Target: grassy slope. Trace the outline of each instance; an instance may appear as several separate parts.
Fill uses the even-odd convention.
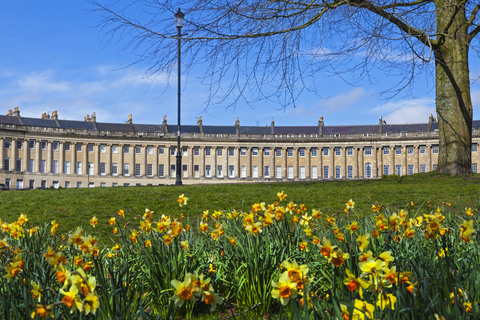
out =
[[[173,217],[182,213],[195,218],[205,210],[236,209],[248,210],[253,203],[263,201],[267,204],[277,200],[276,193],[283,190],[288,196],[287,200],[305,204],[308,209],[316,208],[327,214],[341,213],[347,200],[352,199],[356,202],[355,209],[360,214],[370,213],[372,204],[377,203],[392,207],[403,208],[412,200],[417,208],[425,206],[425,201],[431,201],[435,206],[440,205],[442,201],[450,202],[455,209],[477,204],[480,187],[480,176],[461,178],[438,176],[434,172],[403,177],[391,176],[381,180],[316,182],[299,183],[251,184],[144,187],[129,187],[80,189],[9,191],[0,193],[0,219],[6,222],[12,222],[22,213],[26,213],[32,223],[36,225],[50,222],[55,218],[60,225],[60,232],[72,230],[78,226],[89,227],[89,219],[95,215],[99,220],[96,234],[108,234],[111,228],[106,221],[120,209],[124,209],[128,219],[133,222],[136,215],[141,217],[146,207],[154,211],[156,216],[170,213]],[[188,210],[179,207],[175,200],[182,193],[189,197]]]

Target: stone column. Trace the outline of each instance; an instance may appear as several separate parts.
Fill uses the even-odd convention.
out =
[[[239,180],[241,179],[241,157],[240,152],[241,154],[241,149],[240,147],[236,147],[236,158],[235,163],[237,168],[236,171],[235,177]]]
[[[194,176],[194,148],[195,147],[192,146],[188,147],[188,160],[189,158],[188,167],[188,178],[193,178]]]
[[[59,148],[58,167],[58,173],[63,174],[64,172],[65,153],[64,146],[64,142],[59,142]],[[28,146],[28,141],[27,143],[27,148]]]
[[[164,148],[165,152],[165,154],[164,152],[166,162],[165,165],[165,177],[171,177],[171,171],[170,164],[171,166],[170,159],[171,157],[170,152],[170,148],[169,146],[165,146]]]
[[[131,178],[136,176],[136,159],[135,161],[136,155],[136,147],[135,145],[131,145],[130,147],[131,151],[130,156],[130,167],[129,169]]]
[[[76,142],[72,142],[71,145],[71,152],[70,163],[71,161],[70,168],[71,174],[76,174]],[[39,148],[39,144],[37,142],[36,148],[36,152]],[[39,159],[39,155],[38,154],[37,159]]]
[[[141,151],[142,161],[141,166],[140,173],[142,177],[147,176],[147,156],[148,158],[147,151],[147,147],[146,145],[142,145],[141,147]],[[182,170],[181,172],[183,173]]]
[[[199,175],[200,173],[200,178],[205,179],[205,165],[206,167],[205,158],[205,147],[204,146],[200,147],[200,151],[199,149],[201,159],[200,160],[200,170]]]
[[[159,157],[159,153],[158,146],[153,146],[152,149],[153,154],[153,158],[152,171],[153,177],[158,177]]]
[[[83,146],[83,163],[82,174],[88,174],[89,167],[88,156],[88,143],[84,143]]]
[[[393,174],[396,174],[396,156],[396,148],[395,146],[391,146],[390,149],[391,153],[390,154],[390,158],[391,156],[390,162]]]
[[[258,178],[260,178],[264,177],[264,172],[263,155],[263,151],[264,151],[262,147],[259,147],[258,150]]]
[[[406,146],[402,146],[402,175],[407,175],[407,148]]]
[[[357,178],[359,177],[358,170],[358,149],[357,147],[353,147],[353,178]]]
[[[318,164],[317,175],[317,179],[322,179],[323,177],[323,150],[322,148],[318,148],[317,154],[318,158]]]
[[[224,170],[224,177],[227,178],[229,177],[229,170],[228,166],[229,162],[228,163],[229,157],[229,148],[228,146],[224,148],[225,150],[224,154],[223,152],[224,160],[224,164],[223,162]]]
[[[282,147],[282,152],[283,166],[282,175],[282,179],[287,179],[288,177],[287,155],[287,149],[286,147]]]
[[[212,164],[212,178],[218,177],[217,176],[217,147],[213,147],[211,148]]]
[[[312,148],[309,147],[305,148],[306,163],[305,170],[305,178],[306,180],[310,180],[311,178],[311,149]]]
[[[372,178],[377,178],[378,174],[377,159],[377,148],[376,146],[372,146],[372,154],[373,158],[372,169]]]
[[[22,168],[24,172],[28,172],[29,153],[29,144],[28,140],[24,140],[23,143],[23,161],[23,168]]]
[[[329,148],[330,160],[330,176],[332,179],[336,179],[335,161],[335,147],[331,147]]]
[[[383,156],[384,152],[383,148],[387,148],[385,147],[381,148],[379,148],[379,160],[378,158],[379,165],[378,163],[379,169],[379,177],[382,177],[384,173],[383,168]]]
[[[365,178],[364,173],[364,168],[365,164],[364,163],[364,149],[363,147],[359,147],[358,151],[359,153],[358,170],[358,174],[361,179]]]
[[[300,176],[299,172],[300,170],[300,165],[298,162],[298,147],[293,147],[293,180],[296,180],[301,177]]]
[[[100,173],[100,145],[97,143],[95,143],[94,146],[94,175],[98,176]]]
[[[17,139],[16,138],[12,138],[11,140],[10,149],[10,171],[16,171],[16,152],[17,148],[16,143]]]
[[[426,164],[426,170],[427,172],[432,171],[431,158],[431,144],[427,144],[426,147],[426,153],[427,157]]]
[[[120,176],[124,174],[124,146],[125,145],[121,144],[119,146],[118,144],[118,149],[117,149],[119,153],[118,159],[119,159],[117,166],[117,175]]]
[[[106,158],[107,158],[105,166],[106,167],[105,172],[105,173],[107,176],[111,176],[112,172],[111,167],[112,169],[112,144],[107,144],[106,147]],[[118,163],[117,165],[117,176],[118,174]],[[117,153],[118,151],[118,146],[117,148]]]
[[[4,161],[5,157],[4,152],[4,142],[5,138],[0,138],[0,171],[3,170],[4,170]]]
[[[346,149],[345,147],[341,147],[341,162],[340,160],[341,166],[341,178],[345,179],[347,176],[346,158]]]
[[[420,171],[419,166],[419,147],[418,145],[414,145],[413,148],[414,148],[413,152],[414,150],[414,171],[412,172],[417,173],[421,172]]]

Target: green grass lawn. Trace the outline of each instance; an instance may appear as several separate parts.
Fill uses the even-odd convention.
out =
[[[403,177],[391,176],[378,180],[312,182],[240,184],[182,186],[158,186],[76,189],[10,191],[0,192],[0,219],[6,222],[13,222],[21,213],[25,213],[34,225],[42,225],[55,219],[59,224],[61,234],[80,226],[90,230],[89,221],[95,215],[99,220],[96,233],[103,241],[113,228],[108,225],[108,219],[116,214],[119,209],[125,209],[125,217],[135,225],[135,218],[140,219],[146,207],[154,212],[154,220],[163,214],[176,217],[183,213],[194,221],[205,210],[220,210],[227,209],[248,210],[253,203],[262,201],[268,204],[278,200],[276,194],[282,190],[288,195],[287,200],[305,204],[310,212],[314,208],[326,214],[342,213],[347,200],[354,199],[357,214],[371,214],[371,204],[380,204],[391,207],[403,208],[410,202],[415,203],[415,208],[424,213],[428,206],[427,201],[431,201],[435,207],[443,202],[451,203],[454,210],[466,207],[474,207],[479,200],[480,182],[480,175],[462,178],[442,176],[432,172]],[[179,207],[176,200],[183,192],[189,199],[187,209]]]

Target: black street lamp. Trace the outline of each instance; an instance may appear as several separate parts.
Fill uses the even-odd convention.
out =
[[[180,143],[181,129],[180,113],[181,107],[181,30],[183,26],[183,21],[184,15],[179,8],[177,12],[174,16],[175,18],[175,22],[178,32],[178,38],[177,36],[178,42],[178,98],[177,117],[178,121],[177,136],[177,143],[176,166],[176,180],[175,185],[182,185],[181,173],[182,171],[182,156]]]

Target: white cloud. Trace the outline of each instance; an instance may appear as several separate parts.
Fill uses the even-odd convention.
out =
[[[323,101],[321,101],[319,105],[326,108],[330,112],[347,109],[353,106],[358,104],[366,95],[366,90],[362,87],[357,87],[346,93],[342,93],[333,97],[327,99]]]
[[[394,102],[389,102],[371,109],[369,113],[374,113],[382,116],[385,121],[390,124],[413,123],[426,123],[430,114],[435,115],[436,111],[435,106],[435,98],[420,98],[416,99],[402,100]]]
[[[42,93],[65,92],[73,90],[71,86],[68,82],[62,81],[56,81],[52,79],[54,77],[54,73],[51,69],[40,73],[34,72],[21,78],[17,81],[19,88],[30,93],[36,93],[40,92]]]

